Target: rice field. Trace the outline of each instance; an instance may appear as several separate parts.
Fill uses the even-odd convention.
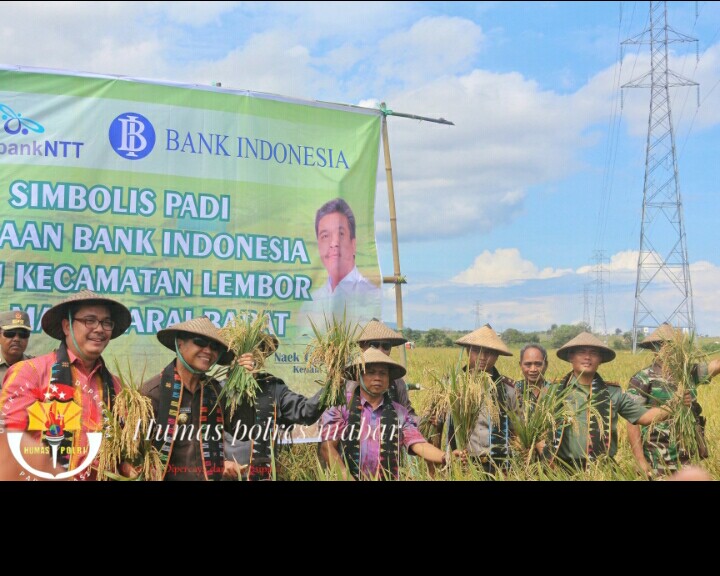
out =
[[[498,474],[492,476],[470,466],[455,461],[449,470],[437,472],[433,478],[422,459],[411,457],[406,459],[401,470],[401,480],[508,480],[512,481],[555,480],[643,480],[638,472],[627,441],[626,421],[620,417],[618,424],[618,451],[614,463],[594,464],[585,472],[573,472],[561,469],[551,469],[538,463],[513,465],[508,475]],[[433,375],[440,376],[456,365],[463,366],[467,357],[460,355],[461,348],[417,348],[412,350],[406,350],[408,371],[406,381],[426,388],[433,379]],[[708,385],[699,387],[698,398],[707,419],[706,436],[710,452],[709,458],[694,463],[710,474],[713,479],[720,479],[720,375]],[[319,463],[315,445],[300,445],[284,451],[279,458],[282,470],[278,479],[291,480],[336,480],[331,473],[323,470]],[[631,376],[652,362],[652,353],[640,352],[635,355],[628,351],[618,351],[615,361],[600,366],[599,372],[606,381],[618,382],[625,389]],[[515,357],[500,357],[496,365],[500,373],[516,380],[521,379],[518,349],[513,349]],[[554,350],[549,350],[549,366],[546,376],[549,380],[559,378],[570,372],[570,364],[557,358]],[[411,401],[417,413],[422,414],[427,398],[426,390],[409,391]],[[396,360],[401,361],[402,350],[394,349],[391,356]]]

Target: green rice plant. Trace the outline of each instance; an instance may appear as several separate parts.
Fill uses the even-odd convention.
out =
[[[323,380],[316,381],[323,389],[320,400],[321,407],[344,406],[346,402],[345,379],[346,367],[359,361],[363,370],[362,351],[356,341],[356,335],[360,327],[356,324],[350,324],[345,313],[339,321],[334,315],[330,317],[324,316],[324,330],[319,329],[311,320],[311,326],[314,333],[314,338],[308,346],[306,351],[308,368],[316,368],[323,376]]]
[[[136,480],[162,480],[164,468],[159,451],[152,444],[149,431],[153,418],[153,410],[151,400],[140,392],[141,384],[144,379],[144,372],[139,381],[134,379],[131,367],[128,361],[127,373],[123,372],[116,363],[115,369],[123,389],[116,395],[111,411],[104,407],[103,413],[106,421],[105,435],[99,453],[98,480],[129,480],[119,474],[120,463],[127,462],[140,472]]]
[[[228,343],[228,347],[238,358],[244,354],[251,354],[255,367],[252,373],[236,362],[229,369],[226,383],[218,397],[218,402],[224,400],[226,406],[230,411],[231,419],[239,405],[245,401],[250,405],[254,407],[260,387],[252,374],[262,371],[266,357],[272,355],[277,347],[276,340],[268,331],[268,317],[263,310],[255,314],[247,311],[236,315],[232,322],[222,329],[222,333]]]

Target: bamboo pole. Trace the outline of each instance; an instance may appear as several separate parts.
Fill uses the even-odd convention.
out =
[[[401,286],[404,281],[401,277],[397,228],[397,219],[392,171],[392,167],[389,144],[387,124],[387,114],[382,114],[382,131],[389,206],[393,259],[393,276],[383,278],[383,283],[391,283],[395,284],[397,330],[402,334],[404,326],[403,321],[402,294]],[[407,365],[407,353],[404,345],[402,348],[402,363],[405,368]],[[381,109],[385,110],[385,105],[383,102]]]
[[[395,284],[397,330],[402,334],[404,330],[402,300],[402,284],[406,283],[405,277],[401,276],[397,227],[397,219],[394,189],[387,123],[387,116],[391,115],[405,118],[455,126],[452,122],[448,121],[443,118],[437,119],[395,112],[386,108],[386,104],[384,102],[379,105],[382,113],[382,131],[385,166],[388,195],[394,270],[393,276],[383,277],[383,284]],[[401,359],[403,366],[407,367],[407,354],[405,346],[403,346]]]

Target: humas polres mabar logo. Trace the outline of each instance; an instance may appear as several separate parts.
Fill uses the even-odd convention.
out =
[[[148,156],[155,146],[156,136],[154,128],[150,121],[140,114],[129,112],[120,115],[114,119],[110,126],[109,133],[110,144],[115,152],[123,158],[130,160],[139,160]]]

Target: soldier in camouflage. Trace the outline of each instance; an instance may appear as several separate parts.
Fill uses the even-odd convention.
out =
[[[672,420],[657,423],[649,428],[628,423],[628,436],[632,451],[638,465],[648,477],[668,475],[676,471],[683,465],[688,463],[694,455],[702,459],[708,456],[704,438],[705,418],[702,414],[702,409],[693,390],[687,400],[697,421],[698,454],[691,454],[681,449],[671,438]],[[663,366],[657,355],[664,343],[673,340],[674,330],[669,324],[663,324],[637,346],[654,351],[656,355],[652,364],[635,374],[630,380],[628,391],[639,405],[651,407],[661,406],[673,397],[677,389],[677,384],[667,379],[663,372]],[[715,360],[708,363],[700,363],[693,366],[692,376],[696,385],[709,383],[711,379],[720,372],[720,360]]]

